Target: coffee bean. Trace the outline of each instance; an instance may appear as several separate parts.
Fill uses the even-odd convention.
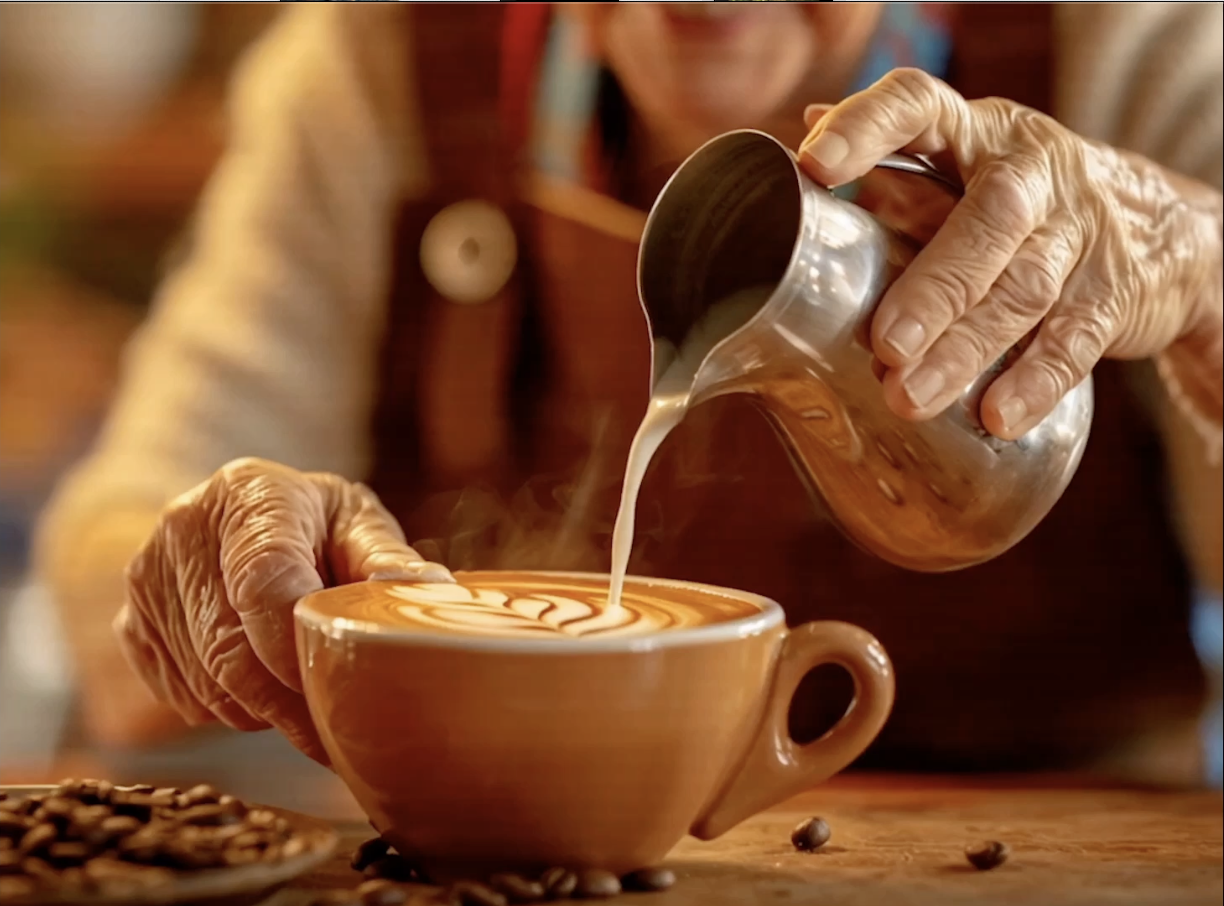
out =
[[[180,806],[187,808],[194,806],[209,804],[216,804],[220,798],[220,794],[209,784],[200,784],[191,788],[177,798]]]
[[[118,850],[120,857],[126,861],[149,864],[155,862],[162,853],[164,841],[158,833],[148,833],[146,828],[128,836],[121,841]]]
[[[35,893],[37,886],[36,882],[32,879],[21,876],[0,877],[0,901],[29,896]]]
[[[595,869],[589,869],[579,872],[576,893],[576,897],[584,899],[597,899],[614,897],[620,894],[622,890],[619,879],[611,872]]]
[[[104,846],[136,832],[143,826],[139,820],[131,816],[125,815],[112,815],[102,819],[96,827],[90,829],[83,835],[85,840],[96,846]]]
[[[372,879],[364,882],[355,890],[363,906],[399,906],[407,901],[408,895],[404,888],[394,882],[384,879]]]
[[[370,863],[362,872],[365,877],[371,879],[381,878],[389,880],[405,882],[414,880],[417,876],[414,866],[407,860],[395,854],[389,854]]]
[[[162,844],[158,856],[159,860],[168,863],[171,867],[187,870],[198,870],[216,867],[226,864],[226,858],[222,851],[192,844],[186,841],[172,840]]]
[[[53,863],[61,866],[78,865],[87,860],[93,853],[93,848],[86,843],[80,842],[68,841],[64,842],[55,842],[46,847],[46,858]]]
[[[489,879],[489,885],[504,896],[510,904],[525,904],[539,902],[545,898],[546,891],[544,885],[537,881],[531,880],[516,874],[505,873],[495,875]]]
[[[278,816],[272,811],[265,809],[256,809],[248,812],[245,817],[246,823],[253,828],[265,828],[270,829],[274,828],[278,820]]]
[[[351,869],[361,872],[370,865],[388,855],[390,851],[390,844],[380,837],[376,837],[365,841],[357,847],[352,856],[350,862]]]
[[[83,805],[76,808],[71,814],[68,829],[70,834],[80,836],[95,828],[99,827],[104,820],[112,816],[112,812],[109,806],[98,804],[96,805]]]
[[[18,848],[23,854],[28,855],[36,854],[57,838],[58,834],[56,827],[51,823],[36,825],[28,830],[21,839]]]
[[[149,794],[149,803],[152,808],[170,808],[174,806],[180,794],[180,790],[173,788],[160,788]]]
[[[981,871],[991,870],[1006,862],[1010,854],[1010,847],[1005,843],[998,841],[986,841],[966,847],[965,853],[966,857],[972,866]]]
[[[21,839],[36,823],[33,819],[23,815],[8,813],[0,813],[0,836],[15,839]]]
[[[232,838],[231,842],[231,846],[235,848],[242,849],[261,847],[266,846],[270,841],[270,837],[266,831],[255,829],[244,829],[241,833]]]
[[[0,852],[0,876],[6,876],[19,874],[21,870],[21,865],[23,858],[21,854],[14,850],[5,850]]]
[[[487,885],[471,881],[461,881],[451,885],[446,892],[450,902],[462,906],[507,906],[507,901],[505,896]]]
[[[234,866],[252,864],[263,860],[261,851],[257,848],[229,848],[223,851],[223,858],[225,865]]]
[[[49,863],[42,859],[37,857],[27,857],[22,862],[21,869],[24,874],[37,880],[46,881],[54,881],[57,877],[57,872]]]
[[[216,826],[227,823],[238,823],[241,819],[220,805],[215,804],[201,804],[186,808],[175,815],[175,820],[187,825],[208,826]]]
[[[575,873],[567,869],[559,867],[555,867],[548,870],[541,876],[540,881],[544,888],[547,900],[560,900],[567,899],[572,896],[577,886],[578,878]]]
[[[81,806],[77,800],[64,797],[51,797],[44,800],[35,812],[33,817],[38,821],[54,823],[61,827],[66,825],[70,820],[73,813]]]
[[[80,794],[81,800],[95,804],[107,804],[115,788],[111,782],[104,780],[87,780],[83,782]]]
[[[817,850],[826,844],[831,837],[831,830],[826,821],[818,817],[812,817],[800,823],[792,832],[791,841],[796,850],[809,852]]]
[[[644,892],[651,892],[664,890],[669,888],[674,884],[676,879],[674,874],[671,870],[661,867],[655,867],[635,871],[625,876],[622,880],[622,885],[625,890]]]
[[[140,792],[121,792],[117,791],[112,797],[111,803],[116,814],[129,816],[146,823],[152,816],[153,805],[151,799],[151,794]]]

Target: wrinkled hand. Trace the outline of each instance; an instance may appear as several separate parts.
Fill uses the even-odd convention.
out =
[[[451,575],[439,564],[427,563],[408,546],[398,525],[368,488],[329,474],[303,473],[266,461],[245,458],[231,463],[166,508],[154,533],[128,567],[128,601],[116,619],[115,628],[130,664],[158,696],[172,705],[191,724],[219,721],[239,730],[278,728],[302,751],[319,761],[326,760],[301,692],[292,611],[296,600],[325,586],[376,578],[448,580]]]
[[[941,227],[881,301],[872,323],[873,352],[885,367],[884,392],[891,409],[905,418],[924,419],[939,414],[1011,347],[1038,328],[1025,352],[992,384],[982,400],[982,423],[995,435],[1012,440],[1032,428],[1105,357],[1136,359],[1156,355],[1179,341],[1218,343],[1218,318],[1219,248],[1218,192],[1188,198],[1158,165],[1077,136],[1047,116],[997,97],[969,102],[939,80],[917,70],[898,70],[833,108],[810,106],[805,116],[811,132],[801,147],[800,162],[813,178],[827,185],[841,185],[866,175],[882,157],[897,150],[926,154],[944,171],[958,174],[967,190]]]

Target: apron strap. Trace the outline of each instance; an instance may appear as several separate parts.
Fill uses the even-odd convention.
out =
[[[410,8],[413,38],[412,57],[431,189],[426,203],[417,206],[401,236],[401,267],[406,275],[405,297],[395,307],[417,309],[411,331],[391,329],[389,356],[415,356],[417,480],[431,486],[458,486],[472,480],[495,479],[514,464],[509,392],[523,310],[522,257],[523,236],[516,178],[530,118],[530,89],[549,11],[544,4],[498,5],[413,4]],[[489,260],[506,259],[513,269],[507,278],[493,263],[492,294],[466,304],[436,272],[445,258],[454,270],[457,247],[465,243]],[[480,249],[463,236],[466,229],[496,247]],[[445,237],[431,243],[421,243],[431,228]],[[484,266],[479,259],[469,267],[478,283]]]

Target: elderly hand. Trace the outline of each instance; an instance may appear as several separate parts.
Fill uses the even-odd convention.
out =
[[[941,170],[958,173],[967,191],[926,246],[883,297],[872,322],[873,353],[887,369],[883,383],[888,404],[900,416],[924,420],[940,413],[1012,346],[1038,327],[1027,350],[988,388],[980,414],[988,431],[1012,440],[1038,424],[1102,357],[1137,359],[1156,355],[1179,343],[1218,357],[1220,330],[1220,194],[1170,174],[1150,162],[1082,138],[1038,112],[1000,98],[967,101],[941,81],[918,70],[898,70],[833,108],[810,106],[805,117],[811,131],[800,150],[801,165],[820,183],[838,186],[866,175],[884,155],[900,150],[929,155]]]
[[[193,724],[218,720],[241,731],[277,727],[302,751],[321,762],[326,759],[301,693],[292,611],[296,600],[325,586],[376,578],[450,580],[450,573],[439,564],[427,563],[408,546],[397,523],[368,488],[333,475],[300,472],[268,461],[238,459],[168,506],[151,538],[128,567],[128,601],[114,623],[128,661],[155,693]]]

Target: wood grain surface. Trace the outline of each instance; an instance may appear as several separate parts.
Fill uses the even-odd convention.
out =
[[[627,895],[616,902],[649,906],[727,906],[745,904],[836,906],[953,906],[987,904],[1006,906],[1183,906],[1220,903],[1224,887],[1221,797],[1219,793],[1107,789],[1051,780],[981,781],[856,777],[808,792],[739,826],[715,842],[683,841],[668,861],[679,877],[675,888],[664,893]],[[309,903],[306,888],[353,886],[359,879],[347,866],[348,853],[371,833],[366,825],[352,821],[338,823],[344,838],[339,854],[328,867],[305,878],[284,903]],[[826,818],[834,836],[823,850],[810,854],[795,852],[789,841],[790,830],[812,814]],[[1005,840],[1013,850],[1008,863],[994,870],[980,873],[967,865],[964,846],[985,839]]]

